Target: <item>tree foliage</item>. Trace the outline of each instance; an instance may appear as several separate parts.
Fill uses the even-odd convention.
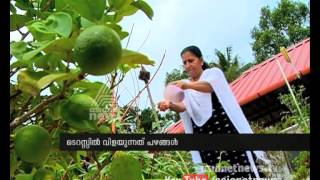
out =
[[[130,69],[138,67],[142,64],[147,65],[154,65],[154,61],[150,60],[146,55],[127,49],[121,48],[121,57],[115,68],[110,72],[102,74],[111,80],[105,83],[91,81],[88,73],[83,71],[74,55],[74,47],[80,34],[88,28],[97,25],[106,27],[116,34],[122,40],[129,35],[119,24],[126,17],[141,11],[151,20],[153,16],[153,10],[144,0],[97,0],[93,1],[83,0],[41,0],[37,1],[19,0],[10,0],[10,31],[15,31],[21,33],[21,40],[10,42],[10,173],[12,179],[33,178],[44,179],[44,177],[56,179],[75,179],[80,177],[86,179],[109,179],[113,175],[113,179],[119,179],[119,170],[129,173],[121,173],[121,178],[130,179],[133,172],[136,179],[142,178],[142,171],[139,160],[128,153],[83,151],[67,152],[59,151],[59,134],[64,133],[93,132],[98,133],[115,133],[109,130],[115,128],[117,133],[129,132],[121,118],[126,110],[113,108],[116,102],[112,102],[112,91],[124,78]],[[17,134],[21,128],[34,126],[42,129],[50,136],[49,140],[50,148],[44,155],[43,161],[26,162],[27,158],[21,155],[38,151],[29,146],[22,146],[25,137],[34,147],[41,149],[42,140],[33,128],[27,132],[28,138]],[[104,110],[96,114],[91,114],[93,110]],[[80,122],[71,123],[70,119]],[[90,124],[90,130],[84,128]],[[127,167],[128,163],[136,165]],[[30,35],[32,40],[27,40]],[[41,139],[37,141],[33,139]]]
[[[217,67],[221,69],[223,71],[228,82],[231,82],[238,77],[243,69],[241,69],[241,64],[240,66],[239,58],[237,55],[233,57],[232,56],[232,48],[233,47],[230,46],[226,47],[226,53],[221,52],[221,51],[216,49],[215,51],[215,55],[218,57],[217,62],[215,61],[211,62],[209,66],[212,67]]]
[[[186,74],[186,71],[183,70],[182,67],[179,69],[173,69],[169,74],[167,71],[166,75],[165,84],[169,84],[167,83],[175,81],[177,80],[186,79],[188,78],[187,72]]]
[[[296,2],[289,0],[281,0],[278,4],[276,8],[272,9],[268,6],[261,8],[261,13],[258,27],[254,27],[251,32],[251,36],[253,40],[252,47],[255,57],[256,62],[259,63],[274,55],[278,53],[281,46],[287,47],[302,40],[310,35],[310,21],[310,8],[305,4],[301,2]]]

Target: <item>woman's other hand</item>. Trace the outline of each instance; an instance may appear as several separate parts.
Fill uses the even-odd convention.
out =
[[[167,100],[164,100],[158,103],[158,109],[161,111],[165,111],[170,108],[170,104],[171,102]]]

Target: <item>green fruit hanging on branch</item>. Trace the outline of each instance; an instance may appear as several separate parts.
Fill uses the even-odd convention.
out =
[[[33,180],[34,179],[32,174],[19,174],[15,176],[15,180]]]
[[[139,161],[130,155],[126,153],[121,151],[117,151],[114,155],[112,160],[110,169],[111,177],[112,180],[124,180],[131,179],[138,180],[142,180],[142,168]]]
[[[44,168],[39,168],[41,169],[38,169],[34,175],[33,180],[54,180],[55,178],[53,172],[48,170]]]
[[[67,101],[67,102],[62,105],[60,110],[63,121],[64,120],[72,127],[78,130],[85,130],[83,131],[95,130],[97,129],[96,124],[98,118],[98,114],[96,111],[98,107],[98,105],[96,101],[91,97],[87,95],[83,94],[75,94],[70,97]]]
[[[115,31],[108,27],[103,25],[94,25],[87,28],[82,32],[80,34],[76,41],[74,49],[74,56],[80,67],[84,72],[94,75],[103,75],[109,73],[115,69],[118,64],[120,60],[122,51],[120,39],[118,35]]]
[[[50,137],[48,131],[40,126],[36,125],[28,125],[18,130],[15,139],[15,150],[17,155],[24,161],[30,163],[42,163],[47,157],[51,148],[51,146]]]

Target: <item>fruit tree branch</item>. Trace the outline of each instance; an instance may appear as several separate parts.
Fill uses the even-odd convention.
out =
[[[121,118],[121,120],[122,122],[124,118],[128,111],[131,107],[132,105],[141,94],[148,86],[152,81],[159,70],[162,64],[165,57],[166,51],[165,51],[161,61],[156,71],[149,81],[138,93],[134,98],[134,99],[129,102],[128,105],[128,106],[123,114]]]
[[[26,113],[14,119],[10,124],[10,129],[13,129],[19,125],[27,120],[30,115],[38,113],[42,111],[46,108],[46,106],[59,99],[62,97],[63,97],[64,93],[62,92],[58,94],[47,99],[42,102]]]
[[[15,128],[19,125],[26,121],[31,115],[36,114],[44,110],[50,104],[62,98],[63,98],[65,92],[70,85],[71,85],[75,82],[81,79],[82,78],[78,78],[77,80],[72,81],[68,83],[64,82],[64,86],[62,90],[59,94],[52,96],[51,96],[47,99],[46,99],[32,109],[26,113],[14,119],[10,124],[10,129],[14,129]]]

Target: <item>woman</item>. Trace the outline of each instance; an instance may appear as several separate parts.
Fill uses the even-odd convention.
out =
[[[189,46],[182,50],[181,55],[183,66],[189,77],[189,79],[177,81],[169,83],[179,87],[184,90],[185,96],[184,100],[180,103],[176,103],[165,100],[158,103],[158,108],[162,111],[169,109],[179,113],[184,125],[185,133],[229,134],[234,133],[253,133],[237,101],[230,88],[222,71],[217,68],[208,68],[208,65],[203,61],[202,54],[199,48],[195,46]],[[249,151],[191,151],[194,163],[205,163],[211,166],[215,166],[219,162],[226,161],[232,166],[242,166],[242,168],[251,168],[250,172],[243,171],[241,172],[236,171],[230,172],[215,172],[219,178],[224,177],[242,177],[246,178],[251,177],[259,177],[263,176],[258,170],[256,165],[254,159],[258,158],[265,161],[263,152],[256,150],[254,154]]]

